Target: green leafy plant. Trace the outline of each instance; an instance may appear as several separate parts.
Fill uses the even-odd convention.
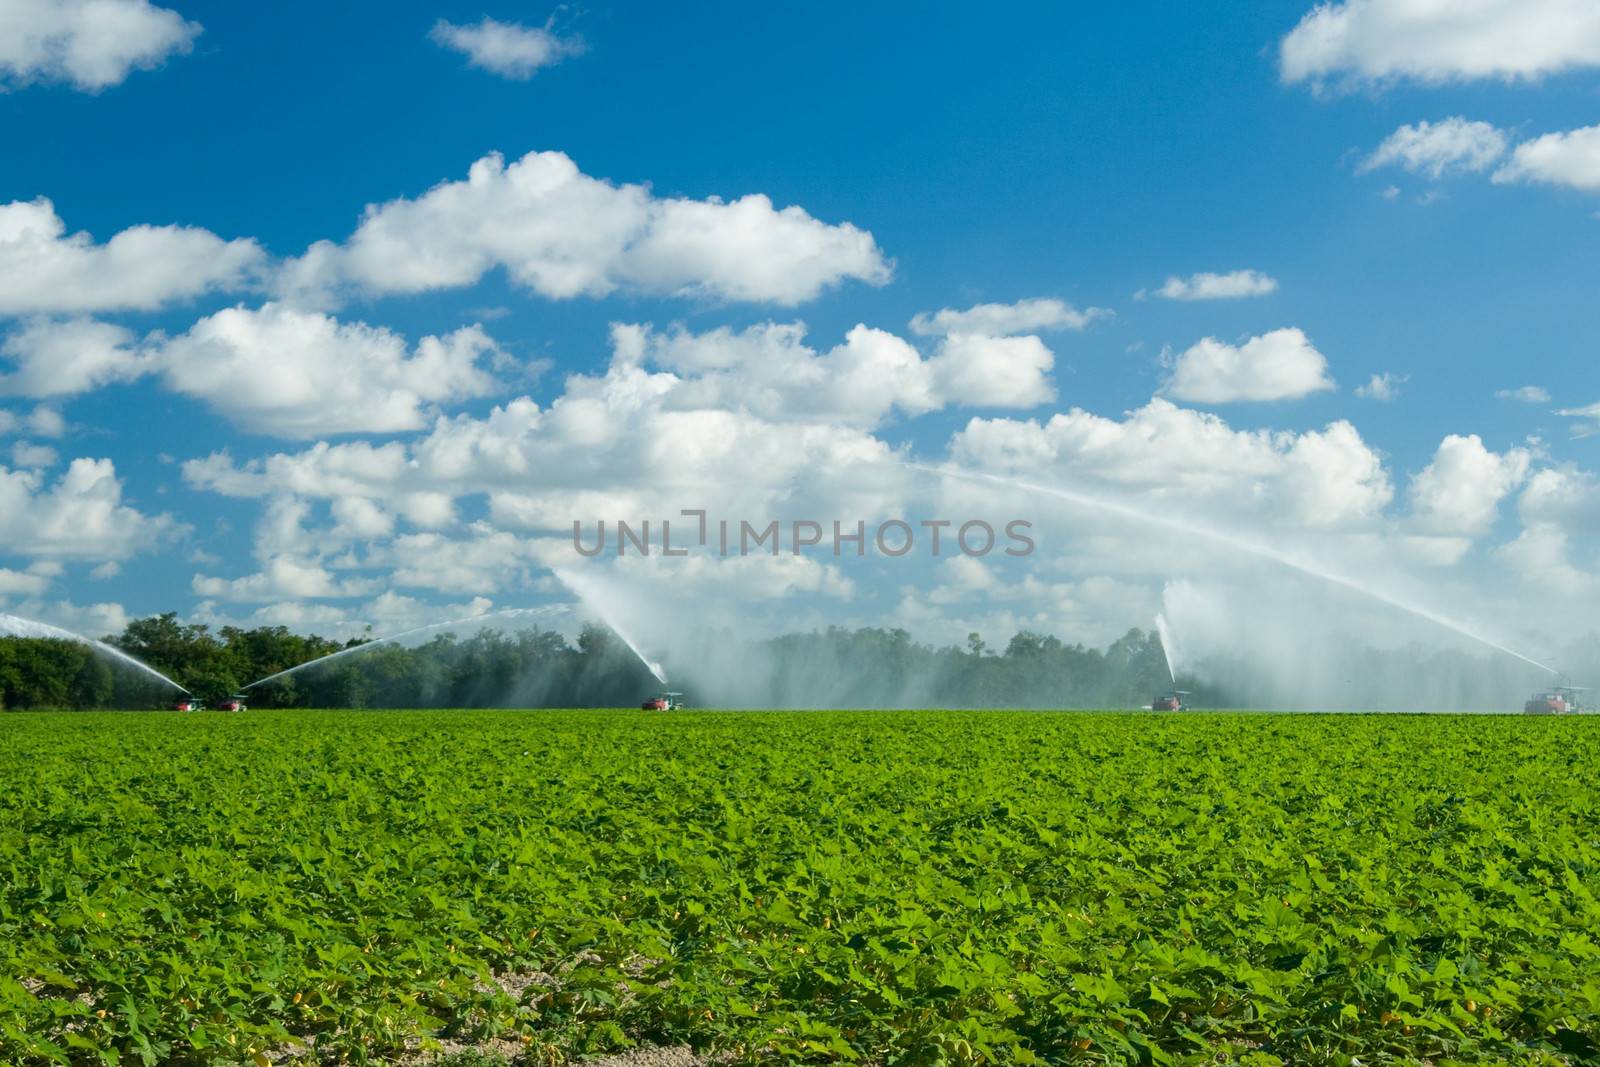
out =
[[[0,1063],[384,1062],[399,1055],[509,1056],[539,1064],[639,1046],[687,1044],[736,1062],[1249,1064],[1588,1063],[1600,1038],[1599,722],[1533,718],[912,712],[908,713],[425,712],[267,712],[245,716],[11,715],[0,724]]]

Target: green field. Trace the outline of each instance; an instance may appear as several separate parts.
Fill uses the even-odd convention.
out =
[[[691,1045],[737,1062],[998,1063],[1562,1063],[1591,1061],[1600,1038],[1600,719],[916,712],[836,713],[442,712],[0,715],[0,1063],[357,1060],[472,1046],[542,1064],[638,1045]]]

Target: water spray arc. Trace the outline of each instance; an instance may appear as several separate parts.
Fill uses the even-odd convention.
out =
[[[189,694],[188,690],[170,678],[134,657],[107,643],[49,624],[5,613],[0,613],[0,635],[27,638],[37,638],[63,640],[85,645],[112,658],[116,661],[184,694]]]
[[[552,573],[590,609],[596,613],[606,625],[630,650],[663,686],[669,684],[665,670],[661,664],[648,658],[641,649],[638,643],[625,632],[610,613],[599,603],[600,597],[591,580],[586,576],[561,568],[553,568]]]
[[[1246,540],[1202,524],[1182,521],[1076,491],[992,474],[905,462],[907,468],[944,478],[991,484],[1023,492],[1045,495],[1126,518],[1145,525],[1157,525],[1179,533],[1201,537],[1231,549],[1266,559],[1310,577],[1360,594],[1559,677],[1561,672],[1459,624],[1430,609],[1367,586],[1353,579],[1299,559],[1280,550]]]
[[[1164,614],[1158,613],[1155,617],[1155,625],[1162,648],[1165,661],[1169,672],[1169,677],[1175,687],[1177,683],[1174,659],[1174,646],[1170,626]]]
[[[506,609],[417,627],[338,651],[279,672],[250,683],[241,689],[247,690],[327,664],[331,661],[365,652],[431,631],[452,628],[499,618],[547,617],[568,610],[563,604],[529,609]]]

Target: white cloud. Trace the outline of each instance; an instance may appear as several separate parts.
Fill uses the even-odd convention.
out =
[[[1306,526],[1331,526],[1375,519],[1393,498],[1393,489],[1380,455],[1364,442],[1353,425],[1343,420],[1329,424],[1324,430],[1299,433],[1286,453],[1286,473],[1275,494],[1281,508],[1294,520]]]
[[[264,253],[254,240],[225,240],[206,230],[192,227],[138,225],[121,231],[100,245],[87,233],[69,234],[47,198],[0,204],[0,315],[153,309],[214,290],[239,288],[266,262]]]
[[[285,495],[271,499],[256,526],[253,548],[257,559],[265,561],[281,556],[299,555],[309,557],[317,554],[314,549],[314,535],[306,529],[306,522],[311,516],[312,504],[297,497]]]
[[[1574,534],[1580,534],[1600,528],[1600,477],[1572,466],[1540,469],[1528,479],[1518,502],[1520,516],[1526,525],[1555,524]]]
[[[372,206],[345,246],[321,242],[284,268],[279,288],[296,299],[323,300],[349,285],[370,293],[412,293],[469,286],[495,267],[503,267],[517,285],[556,299],[624,290],[735,301],[798,304],[849,278],[883,285],[892,272],[871,234],[848,223],[827,225],[795,205],[777,210],[766,196],[754,193],[732,201],[657,197],[643,185],[617,185],[582,174],[572,160],[560,152],[533,152],[508,165],[497,153],[476,161],[465,181],[444,182],[418,198]]]
[[[1000,337],[954,334],[942,339],[933,357],[925,360],[913,346],[895,335],[859,324],[847,333],[844,343],[822,354],[804,344],[804,325],[766,323],[735,332],[726,327],[696,335],[679,327],[663,333],[646,326],[619,325],[612,328],[616,360],[625,365],[644,360],[674,373],[673,380],[653,379],[666,408],[748,410],[774,422],[826,421],[870,428],[883,422],[895,410],[913,416],[951,405],[1029,407],[1055,398],[1049,375],[1055,356],[1036,336]]]
[[[804,324],[763,323],[735,333],[726,327],[696,335],[679,327],[662,334],[647,326],[617,325],[612,329],[616,362],[624,367],[643,360],[673,374],[639,379],[640,385],[658,391],[664,406],[679,410],[747,410],[774,422],[826,420],[867,427],[880,423],[894,410],[917,415],[940,406],[930,370],[914,347],[892,334],[858,325],[849,331],[844,342],[823,354],[806,345]]]
[[[1054,401],[1056,394],[1049,375],[1054,363],[1053,353],[1036,336],[1000,337],[955,333],[944,339],[937,354],[928,364],[937,394],[945,405],[1027,408]]]
[[[338,537],[352,539],[374,539],[387,537],[393,532],[395,524],[394,517],[372,501],[357,497],[335,499],[330,506],[337,523],[334,533]]]
[[[1399,127],[1358,166],[1357,173],[1366,173],[1378,168],[1397,165],[1412,173],[1423,173],[1436,180],[1447,174],[1483,171],[1504,155],[1508,145],[1507,134],[1490,124],[1457,116],[1434,123],[1425,121]]]
[[[535,569],[535,542],[484,524],[474,524],[466,538],[451,538],[432,532],[408,534],[395,538],[385,555],[376,559],[391,568],[391,581],[399,587],[427,589],[450,594],[491,594],[508,590],[529,588]]]
[[[1379,374],[1372,374],[1367,383],[1355,389],[1357,396],[1382,402],[1391,402],[1399,397],[1402,386],[1409,380],[1409,376],[1395,374],[1390,371]]]
[[[1545,388],[1533,385],[1528,385],[1517,388],[1500,390],[1495,393],[1496,398],[1514,400],[1531,404],[1547,404],[1551,402],[1551,395]]]
[[[0,437],[20,433],[30,433],[37,436],[51,438],[59,438],[65,433],[65,421],[58,410],[47,405],[39,405],[26,415],[16,413],[0,408]]]
[[[46,601],[35,597],[5,606],[5,610],[28,619],[40,621],[89,636],[114,635],[123,631],[130,620],[129,614],[121,604],[104,602],[85,605],[79,605],[69,601]]]
[[[1430,465],[1412,479],[1410,493],[1412,513],[1419,526],[1430,533],[1457,536],[1472,536],[1483,533],[1496,518],[1500,501],[1517,488],[1527,476],[1532,460],[1530,451],[1515,447],[1500,455],[1488,450],[1477,435],[1452,435],[1443,438]]]
[[[527,80],[541,68],[553,65],[568,57],[582,53],[584,46],[580,40],[558,36],[548,27],[529,27],[515,23],[505,23],[486,17],[474,24],[456,25],[444,20],[437,21],[430,34],[430,39],[440,45],[468,55],[471,65],[514,80]]]
[[[92,93],[122,82],[133,69],[153,69],[171,55],[188,53],[201,28],[171,10],[153,6],[145,0],[8,0],[0,6],[0,90],[36,82],[61,82]]]
[[[257,309],[229,308],[206,317],[173,339],[157,332],[141,342],[124,327],[88,319],[32,321],[0,344],[0,358],[15,363],[16,371],[0,375],[0,393],[44,397],[74,395],[111,383],[158,372],[172,390],[205,401],[236,424],[253,431],[289,437],[361,432],[394,432],[423,428],[435,405],[489,394],[498,384],[482,364],[506,359],[480,327],[466,327],[443,337],[424,337],[412,351],[400,336],[385,329],[270,303]],[[0,417],[0,431],[18,420]]]
[[[1336,387],[1327,374],[1327,361],[1299,328],[1277,329],[1236,346],[1209,337],[1202,339],[1177,357],[1164,391],[1178,399],[1202,403],[1221,403],[1294,399]]]
[[[1516,539],[1498,548],[1495,553],[1508,563],[1523,581],[1557,597],[1569,597],[1582,605],[1582,610],[1587,611],[1595,596],[1600,594],[1600,575],[1580,568],[1571,559],[1572,538],[1566,530],[1554,524],[1534,523],[1524,528]]]
[[[137,350],[133,333],[123,327],[83,318],[64,321],[34,320],[0,344],[0,358],[16,365],[14,372],[0,375],[0,395],[51,397],[76,395],[112,382],[133,380],[151,369],[148,358]]]
[[[75,459],[55,484],[47,487],[40,471],[13,471],[0,466],[0,551],[41,558],[125,559],[152,546],[174,526],[169,516],[149,517],[122,502],[122,487],[110,459]]]
[[[312,501],[291,495],[281,495],[270,498],[255,530],[252,552],[259,561],[268,562],[284,557],[302,560],[315,560],[336,557],[343,567],[356,557],[348,550],[352,543],[386,539],[395,531],[395,518],[374,501],[360,497],[334,497],[327,503],[333,525],[317,527],[313,526],[315,505]]]
[[[1278,282],[1270,276],[1256,270],[1240,270],[1227,273],[1198,272],[1186,278],[1171,275],[1155,295],[1167,299],[1186,301],[1241,298],[1267,295],[1277,290]]]
[[[1588,0],[1348,0],[1319,4],[1280,43],[1280,69],[1285,82],[1386,83],[1402,79],[1430,83],[1487,78],[1515,81],[1600,64],[1600,9]]]
[[[571,375],[564,393],[547,408],[524,396],[496,407],[485,417],[439,418],[429,433],[411,444],[320,443],[297,454],[278,454],[238,465],[224,452],[183,465],[190,486],[242,497],[291,494],[312,499],[361,498],[412,524],[446,528],[454,522],[455,500],[486,496],[492,519],[502,528],[570,533],[574,518],[675,514],[684,506],[704,506],[734,517],[812,510],[862,516],[879,515],[910,476],[892,462],[890,448],[867,430],[896,406],[919,411],[935,399],[929,391],[944,375],[897,337],[859,326],[834,350],[820,354],[803,345],[803,327],[768,324],[748,330],[658,334],[646,327],[618,326],[614,361],[603,376]]]
[[[41,469],[54,466],[59,460],[59,455],[55,449],[48,446],[39,445],[26,441],[18,441],[12,447],[11,452],[13,465],[22,469]]]
[[[426,337],[410,352],[403,338],[386,329],[269,303],[254,311],[237,306],[202,319],[181,336],[152,342],[155,359],[171,389],[207,402],[232,421],[249,430],[286,437],[310,437],[323,434],[392,432],[422,428],[433,404],[486,395],[495,387],[494,379],[479,366],[482,357],[499,353],[493,341],[478,327],[465,327],[443,337]]]
[[[283,493],[320,497],[356,495],[374,497],[376,487],[395,485],[405,476],[409,463],[406,447],[397,441],[376,446],[364,440],[334,445],[322,441],[301,453],[291,455],[279,453],[237,468],[228,452],[216,452],[203,459],[186,461],[182,468],[185,481],[194,486],[234,497],[255,497]]]
[[[1460,562],[1472,548],[1473,540],[1466,537],[1437,535],[1413,534],[1399,536],[1391,543],[1409,559],[1431,567],[1451,567]]]
[[[1081,330],[1096,319],[1109,315],[1109,311],[1099,308],[1078,309],[1056,298],[1031,298],[1009,304],[985,303],[963,310],[948,308],[932,313],[919,313],[909,322],[911,332],[924,336],[942,336],[956,333],[999,337],[1058,329]]]
[[[1071,484],[1102,483],[1125,493],[1150,494],[1150,507],[1185,509],[1175,501],[1222,510],[1229,519],[1248,511],[1306,526],[1335,526],[1373,519],[1389,502],[1394,494],[1380,457],[1348,422],[1336,422],[1321,430],[1301,434],[1235,430],[1216,415],[1181,408],[1160,397],[1118,421],[1077,409],[1053,416],[1046,422],[975,418],[951,440],[951,458],[958,466],[996,473],[1067,478]]]
[[[1508,161],[1495,172],[1492,180],[1497,183],[1520,182],[1559,185],[1590,193],[1600,193],[1600,124],[1570,131],[1550,133],[1519,144]]]
[[[370,595],[382,586],[377,580],[354,578],[339,579],[319,563],[287,556],[270,559],[262,571],[234,580],[197,575],[192,580],[192,589],[197,595],[230,601],[258,603],[286,599],[341,599]]]
[[[1570,597],[1581,603],[1583,612],[1590,609],[1593,596],[1600,593],[1600,573],[1584,569],[1572,560],[1573,549],[1587,550],[1591,568],[1600,562],[1600,556],[1593,552],[1593,531],[1600,527],[1600,477],[1570,465],[1540,470],[1529,478],[1517,504],[1524,528],[1516,540],[1500,548],[1499,553],[1523,579],[1560,596]]]
[[[1557,414],[1565,417],[1581,420],[1573,429],[1574,436],[1585,437],[1600,435],[1600,402],[1584,407],[1558,410]]]
[[[43,594],[52,584],[52,578],[41,574],[20,572],[0,567],[0,597],[25,596],[37,596]]]

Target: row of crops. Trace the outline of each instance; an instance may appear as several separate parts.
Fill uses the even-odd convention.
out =
[[[1527,718],[907,712],[903,713],[273,712],[239,717],[0,715],[0,1064],[381,1061],[470,1048],[541,1064],[639,1045],[691,1045],[732,1062],[1302,1064],[1591,1062],[1600,1039],[1600,721]]]

